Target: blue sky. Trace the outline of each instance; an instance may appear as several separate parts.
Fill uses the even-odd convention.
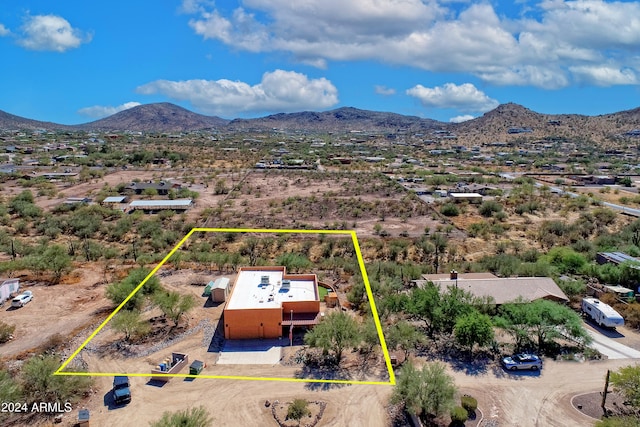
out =
[[[542,113],[602,114],[640,107],[640,1],[555,0],[533,1],[413,0],[222,0],[98,1],[3,0],[0,10],[0,110],[24,117],[72,125],[95,120],[134,105],[158,102],[172,102],[199,113],[227,118],[261,116],[278,112],[323,111],[344,106],[414,115],[445,121],[475,118],[503,103],[515,102]]]

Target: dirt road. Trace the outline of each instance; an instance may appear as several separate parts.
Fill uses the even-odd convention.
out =
[[[164,411],[172,411],[203,405],[214,418],[216,426],[276,426],[268,407],[264,405],[266,400],[286,402],[298,397],[310,400],[322,400],[329,403],[320,426],[388,426],[388,421],[385,408],[393,387],[365,385],[325,386],[269,381],[253,381],[198,379],[191,381],[175,378],[162,388],[147,384],[148,378],[132,377],[132,403],[124,407],[113,408],[109,406],[110,377],[96,378],[96,392],[87,404],[91,412],[91,422],[95,425],[144,425],[159,418]],[[461,393],[469,393],[477,398],[486,421],[495,420],[498,426],[549,427],[581,427],[594,425],[595,420],[581,414],[570,405],[571,398],[577,394],[600,390],[604,385],[604,378],[607,369],[617,369],[635,361],[611,360],[585,363],[546,361],[542,373],[508,373],[497,366],[477,375],[468,375],[461,371],[450,370]],[[274,369],[280,377],[293,376],[294,367],[243,366],[243,374],[259,377],[274,376]],[[65,423],[70,424],[75,412],[66,416]],[[225,367],[232,376],[234,367]],[[109,361],[105,361],[105,369],[109,369]]]
[[[484,413],[485,419],[496,419],[500,426],[581,427],[594,425],[596,421],[581,414],[571,406],[570,400],[575,394],[603,390],[607,368],[614,370],[627,365],[640,362],[640,360],[609,360],[590,362],[567,362],[545,361],[542,371],[536,374],[527,372],[509,373],[498,367],[478,375],[467,375],[463,372],[451,371],[457,385],[463,393],[469,393],[478,399],[479,406]]]

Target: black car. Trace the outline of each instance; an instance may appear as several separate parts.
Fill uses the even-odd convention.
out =
[[[131,402],[131,395],[129,379],[127,376],[115,376],[114,378],[112,392],[114,400],[116,405],[122,404],[126,404]]]

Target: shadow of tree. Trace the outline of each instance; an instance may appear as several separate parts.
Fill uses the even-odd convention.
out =
[[[327,380],[332,380],[349,381],[353,380],[352,376],[345,370],[335,365],[329,365],[313,367],[306,365],[299,370],[295,372],[294,377],[300,379]],[[317,391],[325,391],[344,387],[349,384],[326,382],[310,382],[305,385],[305,389]]]

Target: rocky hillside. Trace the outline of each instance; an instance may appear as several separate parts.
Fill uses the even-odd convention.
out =
[[[359,131],[382,132],[394,132],[399,130],[422,131],[447,128],[449,124],[413,116],[407,116],[394,113],[370,111],[347,107],[324,112],[312,112],[282,113],[254,119],[234,119],[228,125],[229,130],[264,129],[270,129],[274,128],[281,129],[329,132]]]
[[[83,130],[114,131],[122,131],[127,130],[151,132],[177,132],[219,128],[225,126],[228,121],[214,116],[207,116],[195,113],[171,103],[156,103],[137,106],[120,112],[106,118],[85,124],[75,126],[75,128]]]
[[[543,139],[551,137],[568,138],[576,138],[599,143],[604,143],[616,134],[622,134],[631,130],[640,128],[640,108],[611,114],[596,116],[589,116],[573,114],[544,114],[538,113],[517,104],[509,103],[503,104],[475,119],[458,124],[454,127],[454,131],[466,141],[471,141],[475,143],[504,142],[512,141],[522,137]]]
[[[0,110],[0,129],[29,129],[33,130],[38,129],[70,129],[70,126],[61,125],[50,122],[37,121],[10,114]]]
[[[457,124],[439,122],[434,120],[385,112],[370,111],[347,107],[324,112],[314,112],[282,113],[254,119],[237,119],[229,121],[216,117],[201,115],[169,103],[158,103],[137,106],[97,121],[80,125],[70,126],[32,120],[16,116],[0,111],[0,129],[44,129],[116,131],[179,132],[213,129],[224,131],[241,131],[281,129],[314,132],[343,132],[355,131],[385,133],[404,131],[415,133],[424,133],[426,137],[434,130],[447,130],[458,136],[455,143],[467,145],[478,145],[484,143],[517,141],[521,139],[569,138],[607,145],[611,142],[613,136],[640,128],[640,108],[598,116],[588,116],[572,114],[540,114],[517,104],[510,103],[501,105],[478,118]]]

